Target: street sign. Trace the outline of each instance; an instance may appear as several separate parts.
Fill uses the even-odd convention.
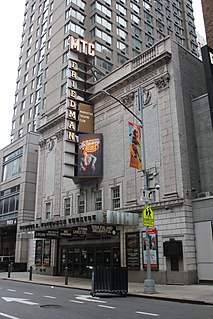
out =
[[[143,225],[146,226],[150,227],[154,227],[154,212],[150,206],[149,205],[145,205],[147,206],[143,209],[143,214],[142,212],[143,216],[142,216],[143,218]]]

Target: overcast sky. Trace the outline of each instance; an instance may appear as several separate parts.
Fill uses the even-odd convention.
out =
[[[0,131],[0,149],[6,146],[10,143],[10,135],[11,129],[13,108],[17,74],[19,56],[21,39],[23,19],[25,4],[25,0],[14,0],[8,1],[1,1],[0,24],[0,37],[1,41],[0,60]],[[194,13],[197,30],[201,35],[205,36],[205,34],[202,16],[201,0],[193,0],[194,6]]]

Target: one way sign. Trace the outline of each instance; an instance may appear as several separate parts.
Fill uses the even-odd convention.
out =
[[[154,227],[154,212],[150,206],[148,204],[143,210],[143,225],[146,226],[150,227]]]

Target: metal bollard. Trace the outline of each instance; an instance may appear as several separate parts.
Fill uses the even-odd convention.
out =
[[[11,272],[11,267],[12,269],[11,264],[9,264],[8,267],[8,278],[10,278]]]
[[[29,281],[32,281],[32,272],[33,268],[34,267],[30,266],[29,273]]]
[[[68,285],[68,267],[65,267],[65,285]]]

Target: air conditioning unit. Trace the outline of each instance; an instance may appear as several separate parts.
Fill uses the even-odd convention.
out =
[[[202,192],[197,195],[198,198],[203,198],[212,196],[212,192],[208,191],[209,192]]]

